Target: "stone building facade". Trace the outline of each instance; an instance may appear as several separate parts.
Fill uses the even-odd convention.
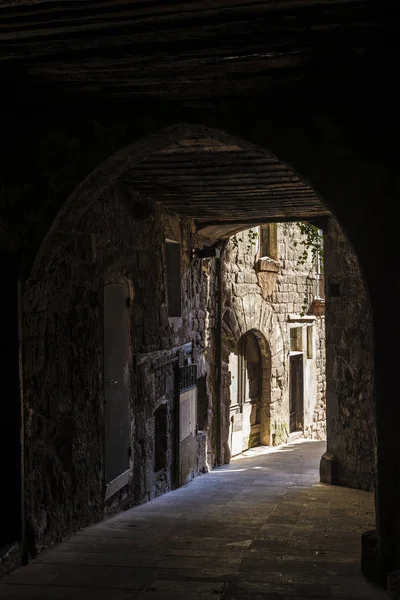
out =
[[[274,445],[283,443],[300,435],[314,439],[326,439],[325,338],[324,293],[322,275],[322,257],[315,258],[310,251],[304,263],[300,259],[305,249],[304,237],[296,223],[270,224],[243,231],[231,238],[224,253],[223,266],[223,359],[228,381],[223,402],[224,418],[230,424],[222,429],[230,433],[226,441],[228,455],[236,454],[256,444]]]

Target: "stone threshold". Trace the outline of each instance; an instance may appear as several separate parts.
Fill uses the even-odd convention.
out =
[[[290,433],[287,440],[288,443],[291,442],[304,438],[304,432],[302,431],[297,431]]]

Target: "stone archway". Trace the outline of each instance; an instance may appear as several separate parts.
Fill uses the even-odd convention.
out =
[[[261,368],[261,385],[259,442],[264,445],[277,444],[284,440],[281,424],[286,419],[280,417],[286,413],[286,396],[287,384],[285,342],[279,320],[272,307],[263,301],[261,291],[257,294],[239,300],[225,290],[224,295],[222,346],[223,369],[227,374],[233,366],[232,356],[236,353],[241,339],[251,332],[259,347]],[[232,427],[230,409],[232,403],[230,387],[226,386],[226,394],[222,399],[222,440],[225,451],[225,461],[231,453],[228,437]]]
[[[85,337],[86,327],[96,323],[97,284],[106,272],[118,271],[127,277],[138,264],[141,282],[135,287],[138,302],[146,287],[143,278],[161,281],[149,303],[153,310],[145,322],[139,323],[138,347],[167,350],[182,342],[183,335],[175,323],[173,331],[169,328],[162,292],[165,283],[162,272],[163,254],[161,243],[163,232],[158,220],[165,206],[183,215],[180,221],[170,228],[173,236],[181,234],[185,253],[184,267],[190,272],[194,252],[243,228],[242,218],[259,223],[262,218],[261,206],[268,207],[267,197],[283,198],[287,205],[294,190],[298,193],[295,211],[327,212],[314,189],[296,173],[267,150],[221,132],[194,125],[179,124],[168,128],[125,148],[105,161],[82,182],[65,202],[43,242],[37,256],[25,291],[26,317],[24,333],[26,337],[26,404],[29,442],[40,436],[47,423],[49,398],[60,397],[69,402],[75,392],[83,398],[86,391],[82,377],[75,380],[70,365],[56,365],[56,355],[50,356],[49,347],[57,340],[56,350],[65,344],[64,333],[70,340]],[[288,383],[285,375],[286,351],[280,323],[272,308],[264,305],[260,294],[244,294],[240,299],[234,296],[222,307],[222,329],[236,342],[249,330],[257,331],[267,340],[270,348],[271,391],[268,405],[265,409],[265,427],[260,436],[264,444],[284,441],[277,414],[286,410],[283,403]],[[93,364],[101,364],[101,358],[97,348],[92,354],[90,390],[85,399],[84,417],[71,424],[61,406],[55,406],[49,435],[57,450],[54,456],[43,458],[42,464],[34,466],[35,441],[29,451],[30,467],[28,485],[34,498],[33,527],[43,537],[54,538],[47,516],[35,487],[38,480],[45,482],[48,477],[58,478],[60,487],[72,497],[80,484],[70,464],[72,441],[78,435],[87,441],[93,433],[91,403],[100,386]],[[226,160],[228,173],[223,173],[223,186],[239,185],[233,192],[240,215],[231,220],[231,213],[212,186],[215,168],[209,166],[210,180],[197,194],[198,203],[188,202],[180,188],[173,185],[174,175],[169,169],[181,152],[182,176],[193,186],[194,173],[205,163],[215,160],[222,169]],[[266,179],[278,177],[277,171],[289,171],[285,176],[289,181],[279,185],[269,197],[264,190],[252,189],[249,204],[243,202],[243,182],[248,180],[248,165],[240,166],[243,157],[253,165],[272,170]],[[78,527],[101,514],[102,509],[98,484],[92,500],[74,508],[74,526]],[[204,328],[205,316],[195,297],[201,295],[188,275],[186,289],[193,293],[193,312],[182,318]],[[224,398],[221,417],[222,445],[228,460],[229,405]],[[136,419],[143,434],[140,438],[142,447],[136,463],[138,472],[143,468],[141,462],[149,453],[143,438],[150,426],[143,415]],[[79,344],[72,343],[71,348],[78,371],[89,372]],[[218,208],[219,223],[214,225],[202,215],[214,209]],[[144,476],[143,498],[150,498],[152,481]],[[107,258],[93,276],[93,263],[100,254]],[[143,379],[150,390],[155,378],[144,372]],[[98,344],[99,332],[93,330],[86,340],[95,339],[94,346]],[[242,168],[238,184],[231,182],[232,174]],[[73,394],[67,386],[60,392],[58,383],[69,380]],[[227,373],[226,349],[222,348],[223,368]],[[55,317],[58,309],[65,309],[64,321]],[[139,260],[137,252],[145,248],[149,255]],[[47,383],[43,392],[36,383],[44,378]],[[196,341],[202,336],[200,329],[189,338]],[[57,508],[53,510],[52,522],[58,525]],[[102,469],[97,458],[92,468],[98,472]],[[135,194],[137,184],[146,197]],[[247,216],[258,207],[257,218]],[[138,221],[143,225],[138,234],[135,228]],[[134,231],[126,230],[134,222]],[[194,187],[204,185],[195,180]],[[278,213],[285,219],[287,212]],[[338,421],[339,432],[343,421]],[[96,417],[101,422],[101,412]]]
[[[230,374],[230,382],[229,438],[228,443],[231,457],[247,449],[254,446],[270,444],[271,362],[271,353],[267,341],[262,333],[256,330],[250,330],[241,336],[233,352],[229,354],[228,362]]]

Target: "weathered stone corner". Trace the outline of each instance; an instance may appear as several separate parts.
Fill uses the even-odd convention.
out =
[[[337,458],[332,454],[327,452],[321,457],[320,466],[320,482],[332,485],[337,485]]]
[[[378,538],[376,530],[368,530],[361,535],[361,572],[366,578],[376,583],[384,584],[386,579],[382,576],[378,561]]]
[[[8,573],[21,566],[22,563],[21,560],[22,551],[20,543],[15,543],[10,545],[8,549],[0,556],[0,578],[1,578]]]
[[[387,579],[387,590],[391,598],[395,600],[400,600],[400,570],[396,570],[388,574]]]

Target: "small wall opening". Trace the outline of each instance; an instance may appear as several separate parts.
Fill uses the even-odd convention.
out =
[[[302,328],[300,327],[294,327],[290,328],[290,351],[293,352],[298,351],[296,352],[301,352],[302,350]]]
[[[157,408],[155,412],[155,454],[154,471],[156,472],[167,467],[167,452],[168,448],[167,427],[167,404],[163,404]]]

